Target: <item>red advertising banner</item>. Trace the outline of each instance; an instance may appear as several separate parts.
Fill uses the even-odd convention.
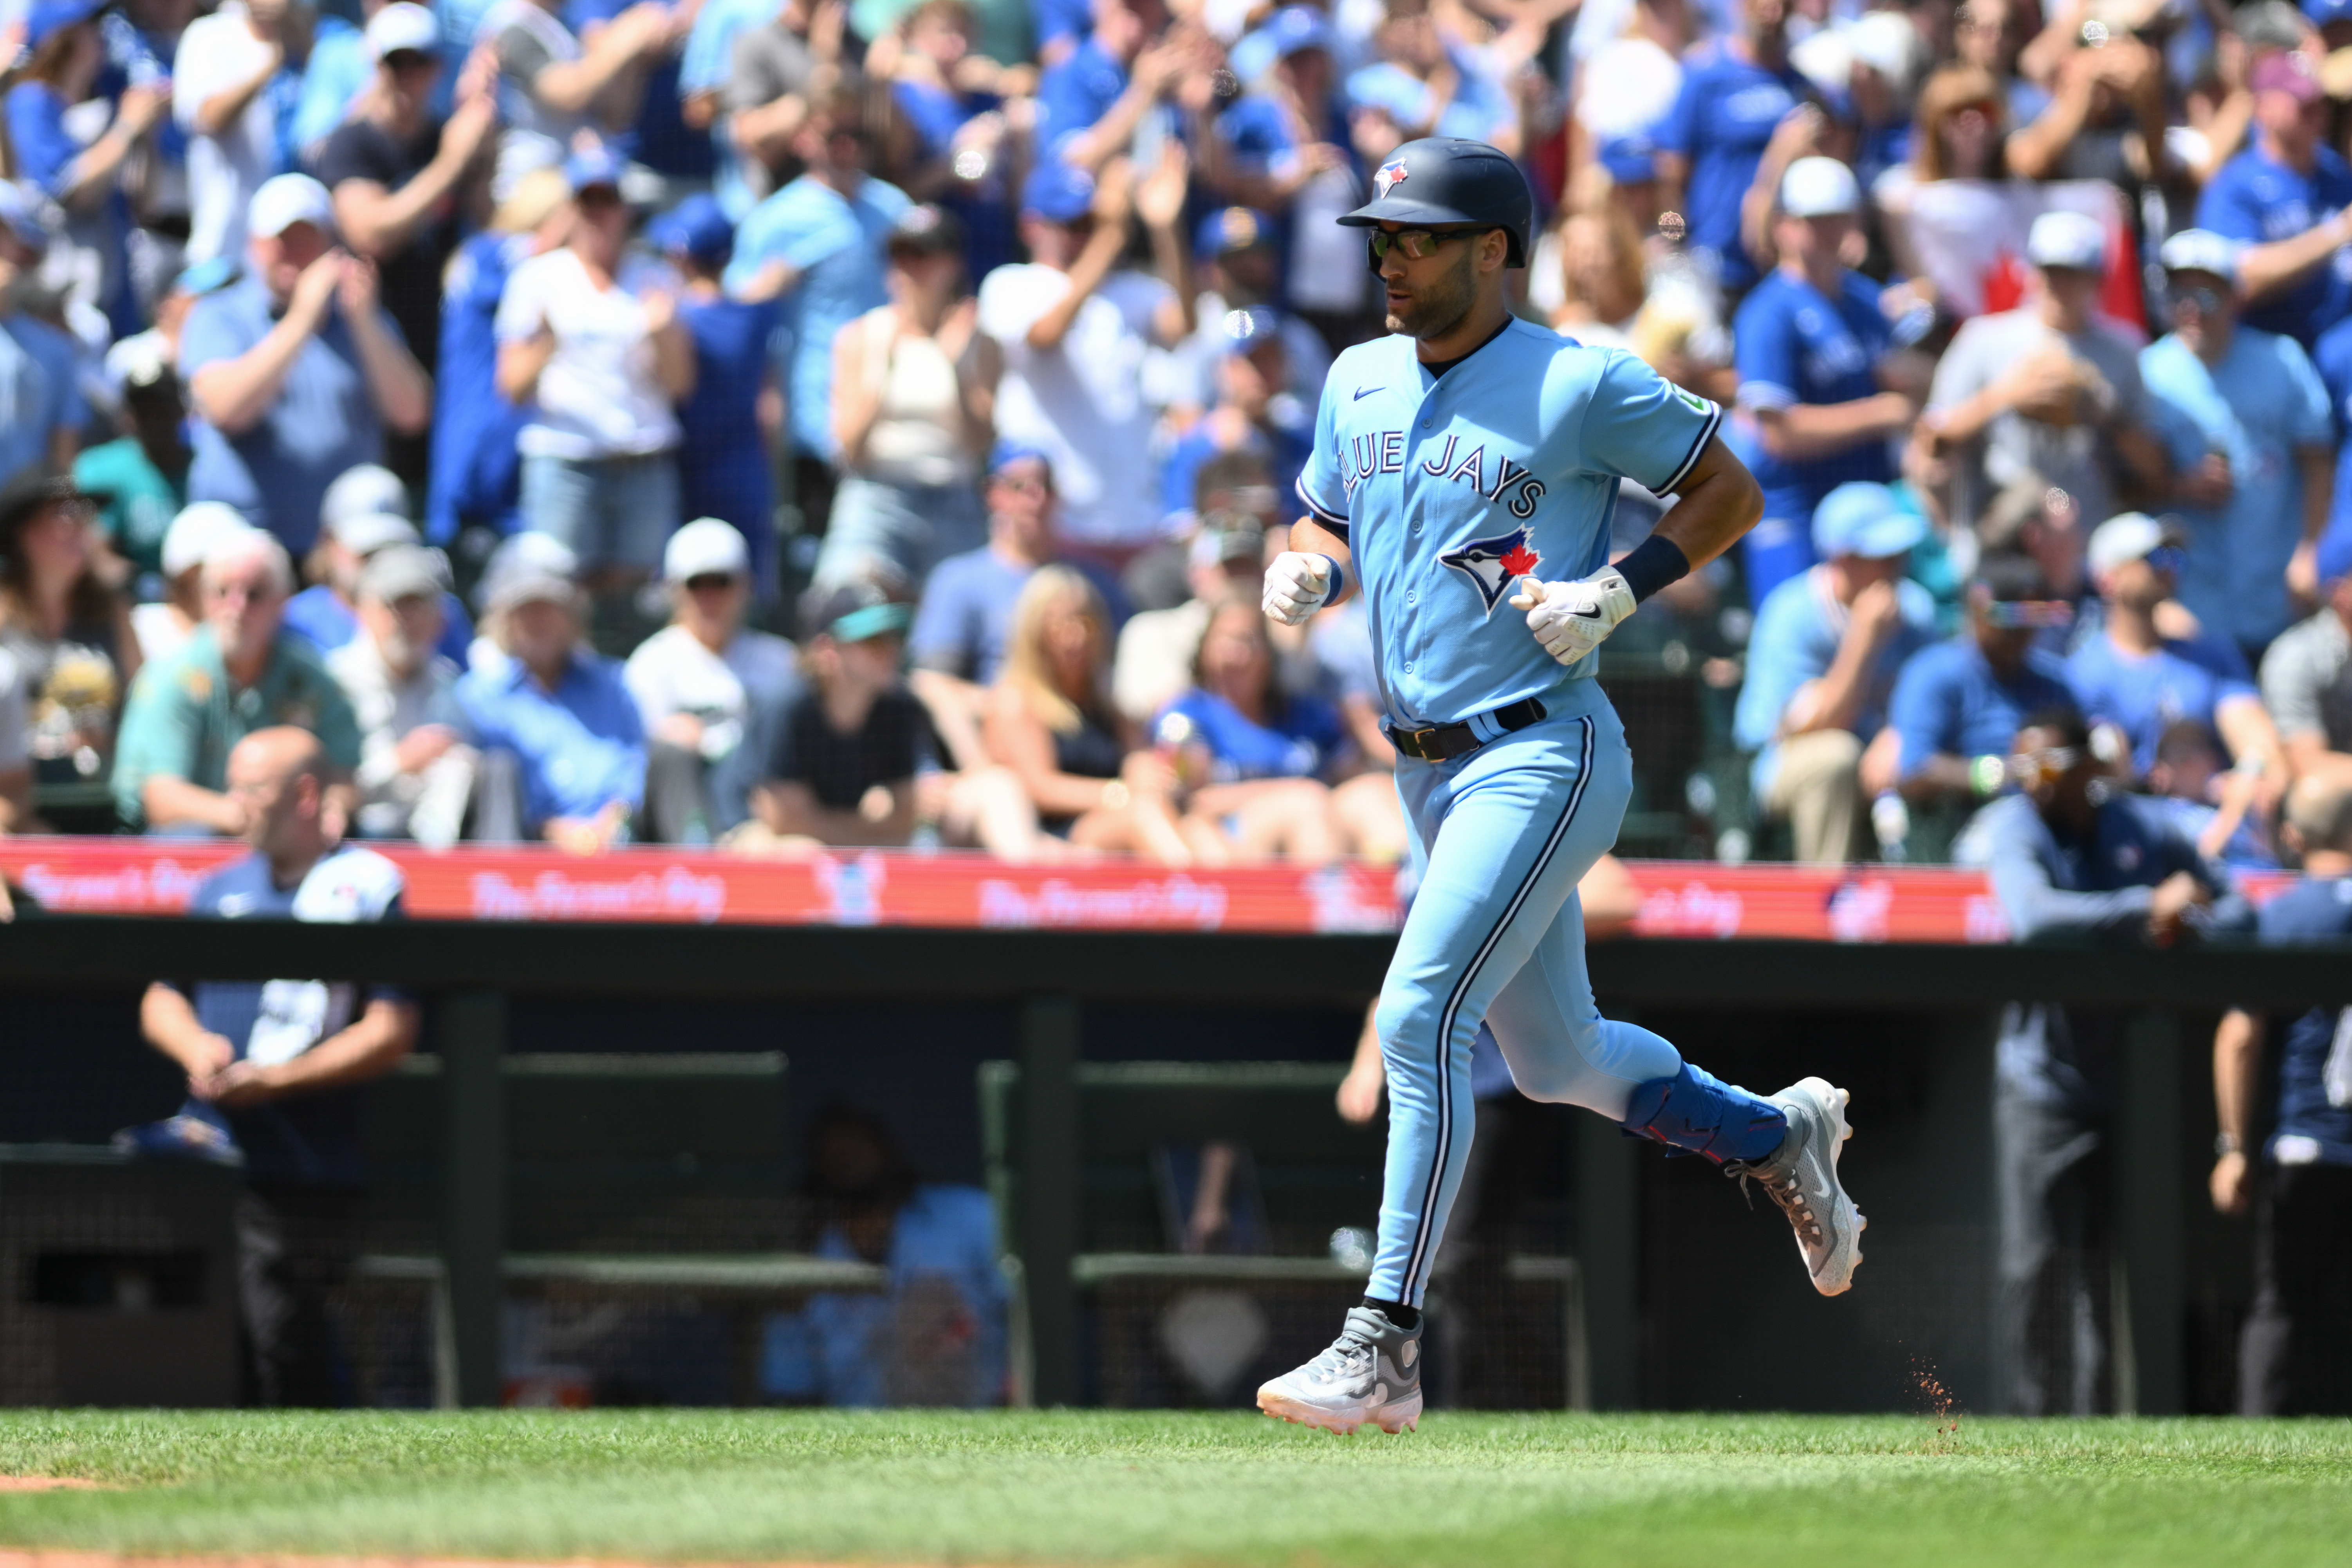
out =
[[[1392,931],[1400,919],[1393,870],[1354,865],[1174,872],[1120,859],[1053,867],[1013,867],[975,853],[843,850],[791,860],[740,858],[713,852],[638,847],[585,858],[534,848],[428,853],[405,845],[381,847],[407,874],[406,909],[413,917],[447,920],[641,921],[1312,932]],[[1722,938],[1774,937],[1858,942],[2008,941],[2008,930],[1982,874],[1947,868],[1725,866],[1706,862],[1627,861],[1643,895],[1636,935]],[[112,838],[0,838],[0,871],[51,910],[162,915],[184,910],[199,879],[245,852],[234,844]],[[2276,876],[2251,880],[2257,899],[2285,884]]]

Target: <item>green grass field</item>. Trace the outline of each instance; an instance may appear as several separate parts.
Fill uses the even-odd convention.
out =
[[[1923,1417],[1433,1415],[1416,1436],[1340,1439],[1237,1414],[518,1413],[473,1415],[14,1413],[0,1417],[0,1474],[89,1477],[122,1489],[0,1495],[0,1543],[150,1552],[255,1551],[719,1561],[1363,1564],[1697,1564],[1758,1568],[1831,1562],[2032,1568],[2074,1563],[2341,1563],[2352,1558],[2352,1423],[1966,1421],[1955,1436]]]

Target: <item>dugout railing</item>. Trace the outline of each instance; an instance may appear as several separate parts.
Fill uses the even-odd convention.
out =
[[[1378,989],[1392,937],[868,928],[412,922],[377,928],[58,916],[0,927],[0,994],[133,988],[157,976],[264,979],[289,973],[399,984],[428,1000],[437,1046],[442,1205],[436,1266],[446,1280],[451,1382],[458,1403],[488,1405],[499,1400],[499,1310],[509,1259],[508,999],[524,996],[1010,1004],[1022,1079],[1020,1230],[1031,1394],[1040,1405],[1073,1403],[1080,1392],[1077,1187],[1081,1011],[1090,1005],[1359,1006]],[[2130,1012],[2118,1122],[2119,1246],[2129,1272],[2131,1406],[2152,1414],[2182,1408],[2182,1160],[2204,1143],[2186,1119],[2180,1086],[2192,1050],[2179,1016],[2234,1005],[2267,1008],[2352,1003],[2352,950],[1865,944],[1646,939],[1598,949],[1593,970],[1603,1005],[1615,1010],[1718,1008],[1758,1018],[1778,1011],[1958,1013],[1988,1019],[2004,1001],[2038,999]],[[1578,1121],[1575,1194],[1592,1405],[1601,1409],[1633,1405],[1640,1341],[1635,1146],[1596,1118]]]

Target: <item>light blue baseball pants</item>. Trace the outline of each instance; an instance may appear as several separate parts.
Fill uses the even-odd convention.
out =
[[[1662,1037],[1599,1016],[1589,983],[1577,884],[1614,842],[1631,792],[1631,757],[1619,718],[1594,681],[1581,679],[1544,698],[1548,718],[1445,764],[1400,759],[1396,780],[1423,873],[1376,1010],[1391,1100],[1379,1246],[1367,1296],[1420,1306],[1467,1157],[1474,1121],[1471,1050],[1481,1019],[1490,1026],[1519,1089],[1534,1100],[1577,1104],[1622,1121],[1636,1086],[1677,1075],[1682,1058]]]

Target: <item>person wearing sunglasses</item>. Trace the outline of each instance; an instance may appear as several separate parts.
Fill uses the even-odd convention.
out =
[[[1864,761],[1864,784],[1875,794],[1895,790],[1916,816],[1920,808],[1952,816],[2007,791],[2012,783],[2004,761],[2021,718],[2041,709],[2074,705],[2060,658],[2039,645],[2046,632],[2072,619],[2072,606],[2053,597],[2040,569],[2029,559],[2013,553],[1983,560],[1965,595],[1967,624],[1958,635],[1923,651],[1900,673],[1889,706],[1889,725]]]
[[[2133,776],[2146,778],[2156,764],[2158,744],[2169,724],[2186,718],[2202,724],[2226,745],[2231,759],[2257,781],[2257,814],[2268,817],[2286,783],[2287,769],[2277,733],[2242,656],[2232,644],[2205,635],[2190,638],[2166,637],[2158,626],[2158,608],[2176,595],[2185,559],[2181,531],[2137,511],[2109,519],[2095,531],[2087,547],[2091,574],[2104,608],[2103,626],[2078,647],[2068,659],[2067,679],[2078,703],[2095,725],[2113,725],[2130,752]]]
[[[2141,353],[2141,374],[2164,408],[2160,418],[2176,473],[2174,505],[2188,530],[2180,599],[2208,634],[2231,638],[2253,663],[2265,647],[2315,601],[2315,550],[2329,515],[2335,483],[2336,432],[2327,391],[2303,348],[2292,338],[2240,321],[2242,245],[2207,230],[2174,234],[2160,248],[2173,331]]]
[[[2097,1414],[2115,1408],[2114,1359],[2105,1342],[2110,1308],[2112,1112],[2126,1013],[2042,1004],[2012,1004],[2004,1009],[1997,1048],[1993,1118],[1997,1216],[1995,1364],[2000,1373],[1996,1407],[2021,1415]],[[2223,868],[2204,858],[2162,802],[2122,792],[2093,750],[2091,728],[2077,709],[2063,705],[2030,712],[1991,761],[2016,788],[1985,808],[1970,829],[2012,939],[2169,944],[2252,925],[2252,910]]]

